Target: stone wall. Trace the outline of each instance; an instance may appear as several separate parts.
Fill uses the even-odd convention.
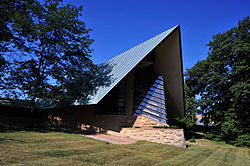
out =
[[[144,140],[159,143],[167,144],[176,146],[184,148],[186,148],[184,133],[183,129],[174,129],[156,128],[124,128],[118,133],[114,133],[116,132],[109,131],[108,134],[114,135],[123,136],[139,140]]]
[[[142,115],[138,116],[128,115],[94,115],[92,110],[91,107],[85,107],[85,109],[81,109],[81,107],[76,107],[66,110],[58,110],[49,112],[48,115],[47,125],[58,126],[69,128],[77,129],[88,132],[105,132],[109,130],[115,131],[118,132],[122,130],[122,128],[127,127],[153,128],[153,126],[166,125],[166,124],[159,122],[148,117]]]
[[[152,128],[154,126],[163,126],[168,124],[163,123],[148,117],[143,115],[140,115],[139,117],[138,115],[133,125],[133,127],[148,128]]]
[[[185,147],[184,133],[182,129],[173,129],[153,128],[153,126],[162,126],[167,124],[159,122],[148,117],[142,115],[138,116],[126,115],[94,115],[91,107],[85,107],[85,109],[82,107],[76,107],[72,108],[64,108],[64,110],[47,110],[49,111],[41,110],[39,115],[39,117],[13,116],[0,116],[0,123],[8,124],[23,127],[41,127],[45,125],[65,128],[74,131],[85,133],[104,132],[110,134],[124,136],[141,140],[145,140],[160,143],[164,143],[181,147]]]

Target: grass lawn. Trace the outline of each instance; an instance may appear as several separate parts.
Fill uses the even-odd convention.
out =
[[[184,149],[172,146],[148,142],[141,141],[131,145],[115,145],[85,137],[78,134],[72,134],[60,132],[47,132],[23,131],[5,131],[0,133],[0,165],[68,165],[127,165],[203,165],[224,165],[250,165],[250,159],[249,155],[250,151],[248,148],[240,148],[216,142],[209,141],[204,139],[197,139],[197,144],[189,145],[189,149]]]

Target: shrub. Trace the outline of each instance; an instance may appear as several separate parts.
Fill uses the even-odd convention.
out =
[[[239,147],[245,147],[243,146],[250,148],[250,135],[249,133],[245,134],[244,134],[237,136],[237,138],[231,141],[225,140],[224,135],[224,133],[216,131],[212,131],[212,132],[206,134],[204,138],[215,141],[227,141],[225,142]]]
[[[194,143],[196,142],[194,137],[193,137],[187,141]]]
[[[212,131],[210,132],[206,134],[205,134],[204,138],[214,141],[222,141],[222,138],[221,133],[220,133],[217,131]]]
[[[191,115],[188,114],[186,115],[182,118],[176,118],[177,124],[178,126],[182,126],[184,128],[190,129],[194,127],[197,123],[197,119]]]
[[[236,146],[241,147],[245,146],[249,148],[250,148],[250,134],[246,134],[238,136],[236,140],[235,140],[230,143]]]
[[[170,124],[172,126],[178,126],[178,128],[191,129],[195,127],[197,123],[197,119],[192,114],[188,113],[186,113],[186,115],[184,117],[180,118],[179,117],[171,119],[168,120],[168,124]]]

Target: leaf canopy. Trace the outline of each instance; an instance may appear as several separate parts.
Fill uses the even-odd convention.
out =
[[[205,116],[203,120],[207,122],[211,119],[222,133],[222,137],[227,140],[233,140],[241,133],[249,133],[249,127],[250,97],[250,22],[249,17],[245,17],[243,20],[239,21],[238,25],[225,32],[214,35],[212,40],[208,43],[209,49],[208,57],[202,61],[198,61],[192,68],[188,69],[185,75],[186,77],[186,83],[194,95],[200,95],[199,106]]]
[[[82,7],[78,7],[68,4],[63,4],[61,0],[46,0],[43,5],[38,1],[18,1],[13,0],[0,2],[3,10],[10,11],[16,11],[16,7],[20,10],[11,14],[6,13],[9,19],[1,20],[5,28],[2,33],[5,33],[7,38],[2,38],[1,45],[1,53],[3,58],[9,62],[9,71],[5,73],[4,83],[5,85],[4,94],[12,95],[21,98],[32,99],[34,105],[35,99],[47,99],[56,101],[63,100],[68,89],[74,89],[75,99],[85,96],[83,91],[77,90],[77,87],[71,88],[73,82],[78,82],[77,85],[90,88],[91,84],[90,77],[93,77],[98,70],[96,65],[90,59],[92,50],[90,46],[93,41],[89,35],[91,29],[87,28],[84,21],[80,19]],[[9,3],[13,3],[13,6],[9,6]]]

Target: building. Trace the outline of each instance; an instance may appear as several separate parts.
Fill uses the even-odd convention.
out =
[[[174,131],[165,130],[161,130],[160,135],[157,129],[152,132],[153,126],[164,126],[168,125],[168,120],[177,117],[184,117],[184,99],[183,76],[182,59],[180,30],[180,26],[178,25],[140,44],[117,56],[100,65],[102,73],[101,77],[97,77],[91,82],[95,88],[86,96],[79,100],[74,102],[74,106],[68,107],[59,107],[51,109],[48,116],[49,119],[47,123],[51,125],[59,125],[72,128],[79,128],[88,133],[99,132],[107,132],[113,134],[123,133],[127,136],[149,140],[155,142],[167,143],[177,145],[182,147],[185,146],[184,139],[183,130],[177,130],[173,132],[177,134],[170,134]],[[169,140],[175,140],[175,143],[169,143]]]
[[[98,84],[94,93],[83,100],[74,102],[80,112],[76,117],[81,121],[88,124],[88,125],[109,130],[118,130],[122,128],[122,126],[133,126],[138,116],[142,115],[148,119],[151,119],[158,124],[165,125],[167,124],[167,120],[176,117],[180,117],[184,116],[183,73],[182,64],[181,41],[180,36],[180,26],[178,25],[138,45],[100,65],[107,81]],[[84,112],[86,112],[86,116],[83,116]]]

